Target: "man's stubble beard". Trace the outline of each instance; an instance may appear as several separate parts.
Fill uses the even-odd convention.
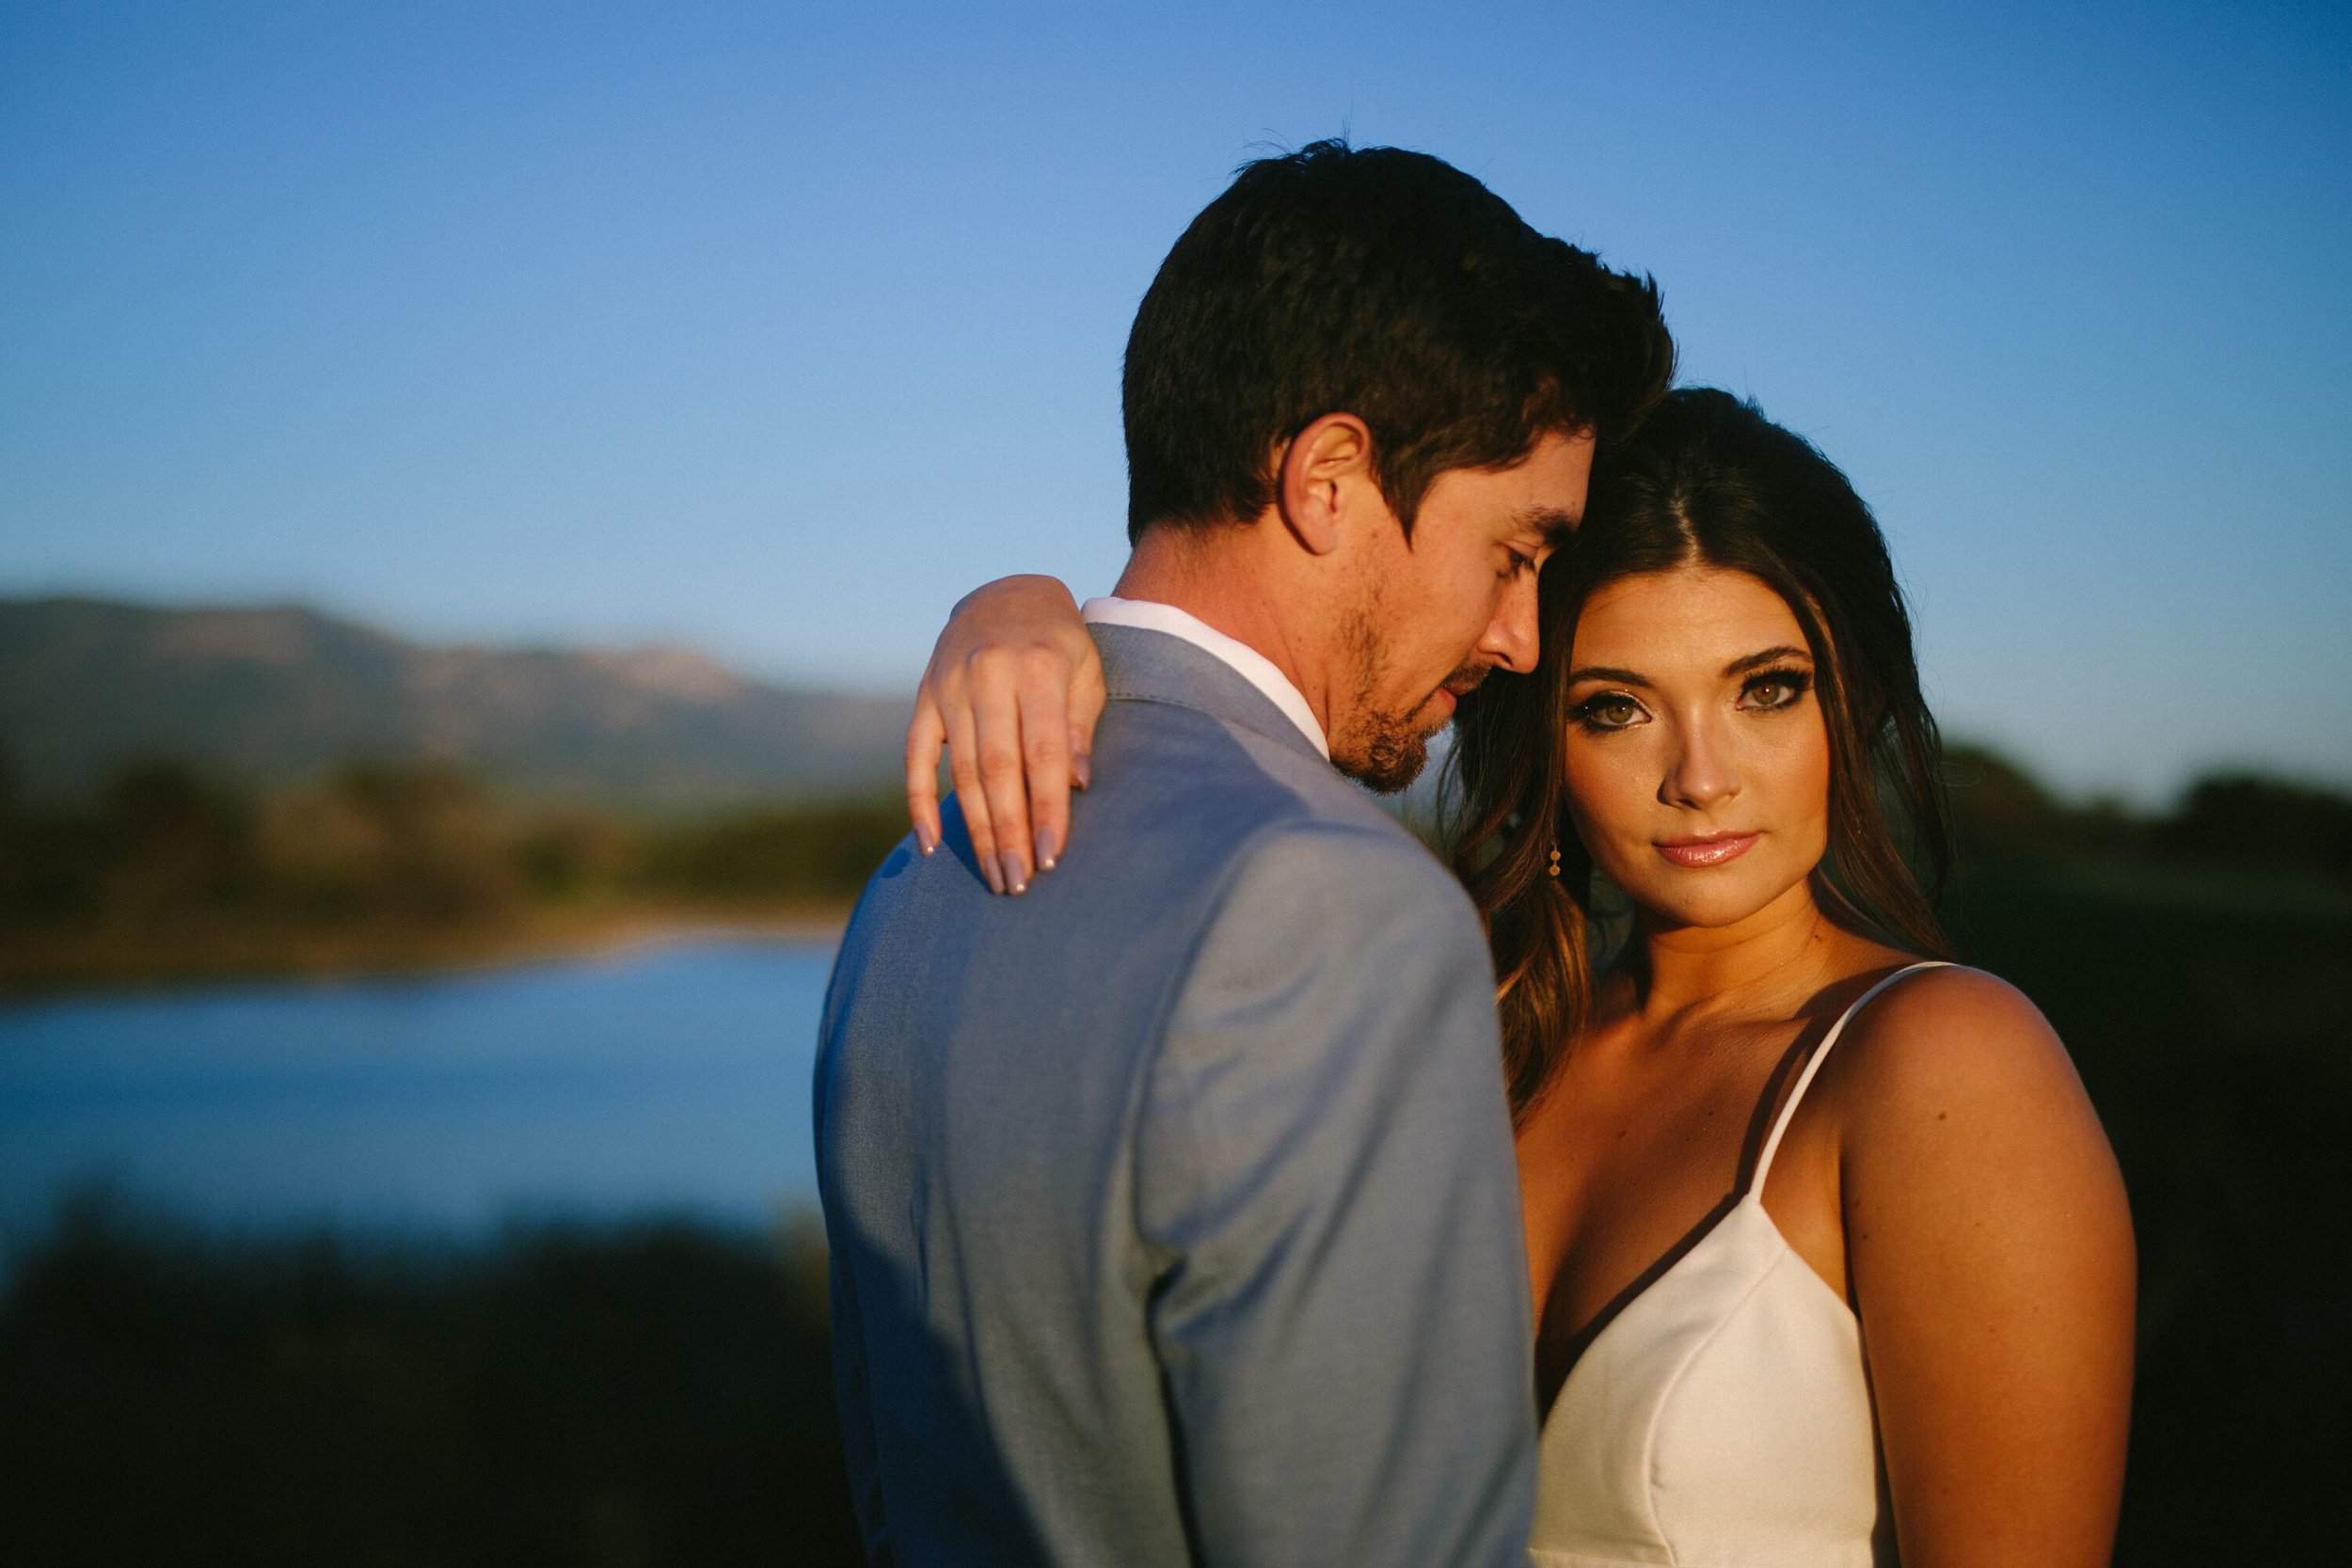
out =
[[[1402,793],[1426,767],[1429,742],[1444,724],[1425,725],[1417,719],[1432,693],[1424,693],[1404,713],[1387,707],[1381,695],[1389,664],[1388,641],[1382,630],[1382,604],[1378,597],[1351,613],[1343,629],[1343,647],[1356,678],[1355,700],[1344,723],[1337,726],[1331,739],[1331,759],[1340,771],[1380,795]],[[1458,694],[1478,684],[1492,665],[1473,657],[1464,662],[1442,683]]]

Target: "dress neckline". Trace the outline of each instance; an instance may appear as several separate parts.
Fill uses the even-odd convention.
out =
[[[1849,1022],[1870,1001],[1899,980],[1921,970],[1952,966],[1946,960],[1915,960],[1880,977],[1843,1009],[1816,1042],[1806,1042],[1803,1031],[1769,1076],[1744,1136],[1733,1189],[1566,1339],[1565,1362],[1539,1414],[1539,1423],[1546,1425],[1577,1370],[1594,1345],[1624,1313],[1712,1239],[1733,1214],[1752,1206],[1782,1249],[1794,1250],[1762,1202],[1766,1180],[1783,1137],[1802,1100]],[[1806,1271],[1850,1318],[1852,1307],[1807,1265]],[[1779,1088],[1793,1067],[1797,1079],[1784,1098]]]

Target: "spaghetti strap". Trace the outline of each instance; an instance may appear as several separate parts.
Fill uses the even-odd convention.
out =
[[[1946,960],[1925,960],[1903,967],[1871,986],[1838,1017],[1806,1062],[1771,1130],[1761,1150],[1745,1196],[1759,1196],[1764,1189],[1765,1180],[1783,1136],[1810,1084],[1851,1020],[1869,1002],[1899,980],[1923,970],[1953,966]]]

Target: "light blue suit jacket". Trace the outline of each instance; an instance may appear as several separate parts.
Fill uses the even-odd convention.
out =
[[[1110,692],[1069,855],[1019,899],[990,895],[952,808],[945,848],[928,861],[902,845],[870,882],[843,943],[826,1006],[815,1092],[819,1176],[831,1244],[836,1377],[853,1485],[870,1551],[882,1561],[1146,1568],[1161,1564],[1513,1565],[1522,1560],[1534,1485],[1531,1307],[1487,954],[1467,896],[1433,856],[1324,761],[1276,706],[1225,664],[1183,641],[1145,629],[1096,626]]]

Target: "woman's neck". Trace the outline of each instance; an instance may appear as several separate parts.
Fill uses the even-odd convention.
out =
[[[1697,1010],[1778,1010],[1812,993],[1827,979],[1846,948],[1856,941],[1823,915],[1805,882],[1800,882],[1761,910],[1727,927],[1708,927],[1670,925],[1640,913],[1629,968],[1636,1010],[1649,1019],[1661,1020]]]

